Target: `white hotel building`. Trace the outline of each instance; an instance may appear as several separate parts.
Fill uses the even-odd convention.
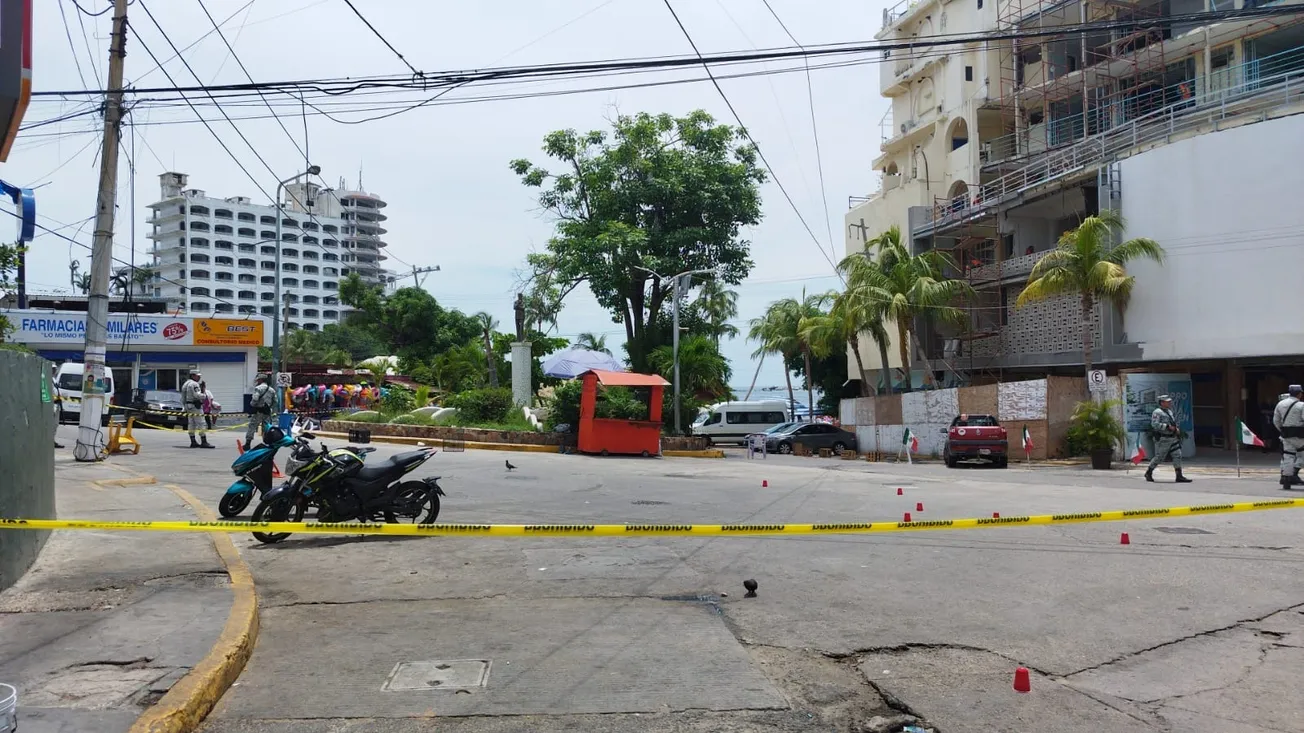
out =
[[[160,175],[161,200],[150,204],[154,262],[159,274],[153,295],[167,299],[169,308],[194,316],[276,315],[275,286],[279,276],[288,327],[317,331],[327,324],[338,323],[347,309],[339,303],[339,281],[354,271],[366,282],[385,285],[391,277],[383,268],[384,200],[363,191],[327,189],[313,184],[297,183],[284,188],[280,242],[276,240],[277,207],[251,203],[248,197],[215,198],[198,189],[187,188],[187,174],[171,172]],[[281,269],[277,273],[275,261],[277,246],[281,251]]]

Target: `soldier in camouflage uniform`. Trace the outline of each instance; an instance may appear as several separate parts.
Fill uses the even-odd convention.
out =
[[[1188,483],[1192,481],[1184,477],[1182,467],[1181,432],[1176,418],[1172,411],[1172,398],[1167,394],[1158,396],[1159,407],[1153,411],[1151,421],[1151,430],[1154,437],[1155,452],[1145,474],[1146,481],[1153,482],[1153,471],[1158,464],[1170,457],[1175,469],[1177,483]]]
[[[1279,432],[1282,444],[1281,474],[1280,483],[1284,490],[1304,483],[1300,478],[1301,468],[1304,468],[1304,386],[1292,383],[1274,410],[1273,424]]]

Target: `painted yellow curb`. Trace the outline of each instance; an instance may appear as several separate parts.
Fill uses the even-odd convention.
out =
[[[724,458],[725,454],[723,450],[719,449],[707,449],[705,450],[662,450],[662,457],[709,458]]]
[[[163,697],[136,720],[128,733],[188,733],[196,729],[245,667],[258,637],[259,623],[257,598],[251,571],[240,555],[229,535],[216,533],[213,537],[214,546],[225,566],[230,578],[234,599],[227,621],[217,640],[203,660],[173,686]],[[209,522],[217,520],[213,512],[189,492],[175,485],[166,486],[192,507],[201,521]]]
[[[92,481],[93,484],[103,487],[113,486],[117,487],[121,487],[137,485],[150,485],[158,483],[155,477],[146,475],[133,476],[135,477],[119,479],[105,479]]]

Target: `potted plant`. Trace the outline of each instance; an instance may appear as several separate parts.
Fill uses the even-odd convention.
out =
[[[1092,468],[1096,470],[1110,470],[1112,456],[1115,446],[1125,440],[1126,434],[1121,422],[1115,417],[1114,412],[1121,404],[1116,400],[1109,400],[1101,402],[1087,401],[1078,403],[1074,410],[1067,433],[1068,443],[1090,455]]]

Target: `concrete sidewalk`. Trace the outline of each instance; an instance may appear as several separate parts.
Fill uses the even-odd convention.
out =
[[[19,719],[23,733],[124,732],[194,669],[201,666],[223,633],[234,599],[226,565],[208,536],[158,533],[69,531],[54,533],[34,567],[14,586],[0,595],[0,679],[19,689]],[[149,478],[123,471],[111,463],[83,464],[56,459],[57,512],[60,516],[109,520],[150,518],[192,521],[198,514],[175,492]],[[194,696],[193,679],[187,679],[186,697]]]

